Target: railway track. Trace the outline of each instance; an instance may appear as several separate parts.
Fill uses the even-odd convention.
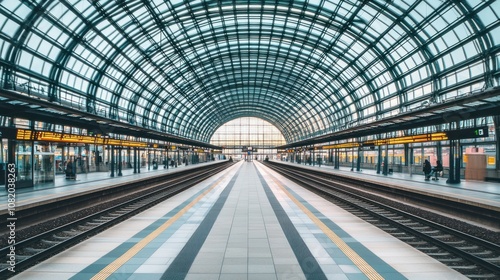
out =
[[[496,244],[451,228],[374,200],[372,194],[368,196],[352,191],[352,185],[345,183],[341,183],[319,176],[310,174],[309,170],[300,171],[295,168],[291,169],[284,165],[266,164],[267,166],[304,187],[328,199],[349,212],[374,225],[459,272],[470,279],[500,279],[500,246]]]
[[[141,194],[135,193],[133,199],[118,204],[83,218],[71,222],[16,243],[15,246],[15,256],[16,260],[15,269],[15,273],[9,270],[10,264],[2,263],[0,267],[0,279],[6,279],[22,271],[31,266],[71,247],[90,237],[135,215],[181,192],[227,168],[230,163],[197,170],[190,173],[184,173],[159,183],[155,183],[154,189],[149,188]],[[10,252],[10,247],[5,247],[0,250],[0,255],[7,256]]]

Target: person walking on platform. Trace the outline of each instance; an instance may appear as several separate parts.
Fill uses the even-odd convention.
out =
[[[433,180],[439,180],[438,177],[440,173],[441,172],[443,171],[443,167],[439,159],[436,161],[436,165],[433,169],[432,167],[432,173],[430,177],[434,176],[435,177],[431,179]]]
[[[426,182],[427,181],[431,180],[430,179],[431,174],[430,176],[430,174],[432,170],[432,168],[430,162],[426,159],[424,162],[423,170]]]
[[[66,164],[65,171],[66,175],[66,179],[72,179],[76,180],[76,174],[75,174],[72,160],[70,159]]]

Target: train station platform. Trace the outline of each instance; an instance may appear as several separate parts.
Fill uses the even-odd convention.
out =
[[[335,169],[331,166],[324,165],[318,166],[313,166],[282,161],[274,161],[278,163],[298,166],[307,169],[317,170],[325,172],[329,172],[344,176],[350,176],[359,179],[367,180],[376,182],[380,184],[409,190],[430,195],[445,197],[450,200],[465,202],[476,205],[481,205],[487,208],[497,210],[500,214],[500,183],[470,180],[466,180],[462,179],[460,183],[456,184],[448,184],[446,177],[440,177],[436,180],[425,181],[424,173],[415,173],[411,174],[395,172],[387,175],[381,173],[377,175],[376,170],[367,169],[359,171],[353,171],[348,167],[340,167],[340,169]]]
[[[242,162],[169,199],[17,275],[13,279],[168,279],[409,279],[467,279],[462,275],[375,227],[350,214],[319,196],[304,189],[258,162]]]
[[[145,167],[141,168],[140,173],[133,173],[134,169],[124,169],[121,176],[110,177],[110,172],[96,172],[77,174],[76,180],[67,180],[64,174],[56,175],[54,182],[38,185],[34,187],[24,188],[18,188],[15,190],[16,198],[16,209],[21,209],[30,205],[35,205],[42,202],[55,199],[59,200],[82,192],[86,192],[103,188],[113,185],[138,180],[171,172],[175,172],[179,170],[195,168],[201,166],[216,163],[221,161],[213,161],[209,162],[189,165],[182,165],[172,168],[164,169],[162,164],[156,169]],[[0,199],[7,201],[7,190],[4,187],[0,192]],[[0,214],[3,214],[7,209],[7,202],[0,205]]]

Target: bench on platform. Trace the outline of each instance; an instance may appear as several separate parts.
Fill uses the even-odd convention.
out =
[[[496,182],[500,183],[500,178],[496,177],[485,177],[485,181],[488,182]]]

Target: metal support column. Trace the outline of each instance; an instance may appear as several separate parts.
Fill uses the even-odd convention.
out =
[[[354,171],[355,161],[354,151],[355,149],[353,146],[351,149],[351,170],[349,171]]]
[[[335,155],[334,160],[335,164],[334,165],[334,169],[339,169],[340,167],[340,160],[339,149],[335,149]]]
[[[63,170],[61,170],[64,174],[65,170],[66,166],[65,167],[66,163],[66,151],[65,146],[62,146],[61,149],[62,150],[61,157],[61,169]]]
[[[122,148],[120,148],[122,147],[118,148],[118,153],[119,151],[118,158],[118,172],[117,176],[121,176],[123,175],[122,172],[122,164],[123,166],[122,161],[123,163],[122,158]]]
[[[388,173],[388,165],[389,151],[389,147],[390,146],[386,145],[385,150],[384,162],[383,171],[383,175],[387,175]]]
[[[115,151],[114,146],[111,146],[111,167],[110,165],[111,172],[110,176],[113,177],[115,177]]]
[[[169,159],[169,155],[168,150],[169,152],[169,146],[171,146],[167,144],[166,151],[166,169],[169,169],[170,160]]]
[[[137,173],[140,173],[141,169],[141,159],[140,150],[141,149],[137,148]]]
[[[312,150],[312,155],[311,162],[312,160],[312,165],[315,166],[316,157],[315,156],[315,149],[313,145]]]
[[[460,183],[460,169],[461,157],[459,145],[459,140],[450,140],[450,149],[449,160],[450,164],[449,177],[446,182],[450,184],[456,184]]]
[[[94,146],[93,144],[94,150],[94,159],[95,171],[98,172],[100,171],[100,161],[99,156],[100,158],[100,153],[98,149],[98,145],[96,143]]]
[[[133,151],[134,156],[133,165],[133,173],[136,174],[137,172],[137,157],[138,153],[137,152],[137,148],[134,148]]]
[[[376,173],[379,174],[381,173],[382,154],[382,148],[379,144],[378,148],[377,161]]]
[[[409,144],[405,143],[407,144],[404,144],[404,151],[403,158],[404,166],[408,167],[409,166],[408,162],[409,164]]]
[[[500,159],[500,143],[498,135],[500,135],[500,116],[494,116],[493,118],[495,130],[496,139],[495,144],[496,151],[495,152],[495,170],[498,172],[500,169],[500,164],[498,164],[498,163]]]
[[[146,150],[147,154],[147,158],[148,172],[151,168],[151,158],[150,151],[148,150]]]
[[[86,144],[88,145],[85,145],[85,149],[86,159],[85,164],[86,164],[85,168],[87,174],[88,173],[90,172],[90,162],[92,157],[91,156],[90,145]]]
[[[356,171],[360,171],[361,169],[361,161],[363,157],[363,151],[361,147],[359,147],[358,150],[357,158]]]

